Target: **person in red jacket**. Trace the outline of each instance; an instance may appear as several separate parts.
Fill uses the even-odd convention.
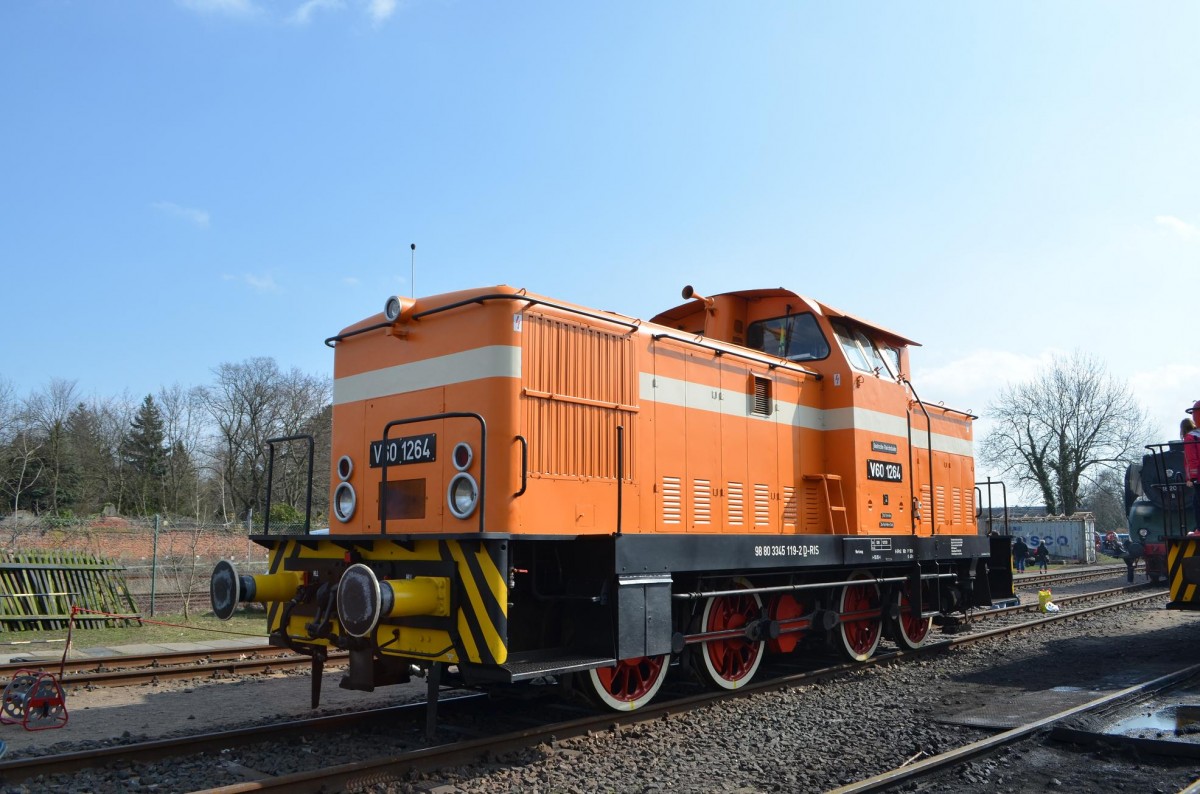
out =
[[[1193,429],[1184,436],[1185,470],[1185,479],[1188,486],[1193,488],[1193,499],[1195,519],[1194,531],[1200,531],[1200,429]],[[1200,419],[1200,399],[1185,411],[1192,415],[1194,421]]]

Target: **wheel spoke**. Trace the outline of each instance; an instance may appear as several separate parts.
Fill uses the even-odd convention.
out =
[[[899,645],[912,649],[919,647],[924,643],[932,623],[932,617],[923,617],[912,609],[912,604],[907,586],[899,593],[899,615],[895,623],[893,637]]]
[[[881,604],[878,586],[871,575],[864,571],[856,571],[850,578],[867,580],[863,584],[847,585],[842,589],[840,601],[840,612],[842,616],[860,613],[876,613],[865,617],[840,621],[839,632],[844,650],[851,659],[864,662],[873,654],[878,645],[882,631],[882,617],[878,610]]]
[[[700,663],[695,666],[701,677],[714,686],[725,689],[733,689],[746,683],[751,679],[761,663],[765,643],[740,636],[706,641],[699,650]],[[701,621],[701,630],[705,632],[737,631],[758,618],[762,611],[762,601],[755,592],[709,597]]]
[[[611,667],[593,669],[588,672],[585,685],[588,693],[599,705],[615,710],[632,710],[643,706],[653,698],[661,686],[666,674],[669,655],[621,660]]]

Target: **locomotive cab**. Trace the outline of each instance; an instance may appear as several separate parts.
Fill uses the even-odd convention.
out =
[[[1154,584],[1169,577],[1168,555],[1171,548],[1177,547],[1187,533],[1188,495],[1184,477],[1183,441],[1171,441],[1147,446],[1148,452],[1139,463],[1129,465],[1125,478],[1125,501],[1132,552],[1136,556],[1139,551],[1144,558],[1147,576]]]

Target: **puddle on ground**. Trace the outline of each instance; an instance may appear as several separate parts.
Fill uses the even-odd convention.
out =
[[[1200,704],[1177,704],[1159,709],[1150,713],[1130,717],[1113,724],[1105,731],[1114,734],[1124,735],[1169,734],[1181,737],[1185,736],[1200,742]]]

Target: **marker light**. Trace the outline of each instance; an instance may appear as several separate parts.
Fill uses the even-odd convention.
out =
[[[453,464],[458,471],[466,471],[469,467],[473,459],[473,451],[470,445],[465,442],[460,442],[454,448],[452,458]]]

